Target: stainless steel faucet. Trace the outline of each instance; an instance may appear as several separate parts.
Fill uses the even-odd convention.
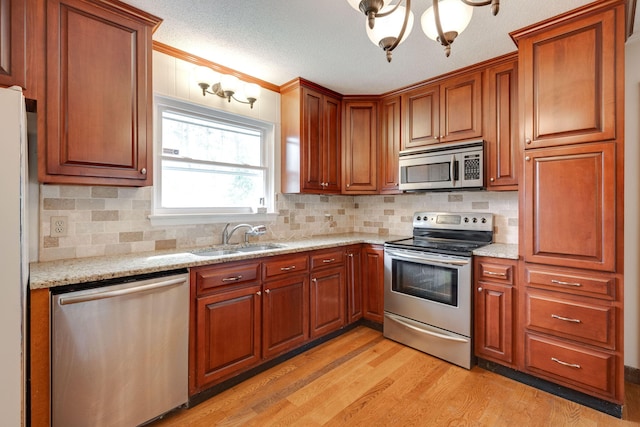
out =
[[[247,244],[249,235],[253,236],[257,236],[262,235],[266,233],[267,229],[265,225],[261,225],[253,226],[249,224],[239,224],[232,228],[230,232],[227,230],[231,223],[227,223],[224,228],[222,234],[222,241],[223,245],[227,245],[230,239],[235,231],[240,228],[249,228],[249,230],[245,232],[244,239],[244,243]]]

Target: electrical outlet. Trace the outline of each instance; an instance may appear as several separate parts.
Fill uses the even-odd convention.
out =
[[[68,220],[66,216],[52,216],[51,219],[51,224],[50,237],[62,237],[67,236],[68,230]]]

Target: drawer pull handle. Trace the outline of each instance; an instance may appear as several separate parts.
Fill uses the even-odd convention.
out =
[[[581,320],[577,319],[574,319],[561,316],[555,314],[551,314],[551,318],[552,318],[568,322],[577,323],[582,323]]]
[[[335,258],[330,258],[332,259],[325,259],[321,262],[326,263],[330,263],[335,261]]]
[[[496,272],[488,271],[484,271],[485,274],[493,276],[504,277],[505,277],[506,279],[507,275],[506,273]]]
[[[237,281],[243,278],[242,274],[237,276],[224,278],[223,277],[222,282],[232,282]]]
[[[296,267],[294,264],[293,266],[285,267],[280,268],[281,271],[290,271],[295,269]]]
[[[574,364],[565,362],[558,359],[554,357],[552,357],[551,360],[561,365],[573,368],[579,369],[582,367],[578,364]]]
[[[583,286],[580,284],[582,283],[572,282],[567,282],[553,279],[552,278],[551,283],[555,284],[572,286],[579,287]]]

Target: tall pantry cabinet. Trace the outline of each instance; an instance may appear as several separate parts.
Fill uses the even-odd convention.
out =
[[[616,404],[623,404],[624,394],[623,327],[623,269],[624,41],[625,10],[623,1],[613,0],[594,3],[511,34],[519,48],[519,90],[523,172],[520,197],[521,243],[524,260],[521,279],[525,289],[519,295],[520,313],[519,364],[525,372]]]

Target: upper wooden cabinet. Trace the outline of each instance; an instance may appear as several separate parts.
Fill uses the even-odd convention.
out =
[[[377,131],[378,115],[378,102],[374,100],[370,101],[344,101],[344,134],[343,145],[342,194],[378,194],[378,135]]]
[[[0,0],[0,86],[8,87],[14,85],[20,86],[26,89],[26,0]]]
[[[477,138],[482,137],[482,71],[474,71],[442,80],[437,84],[431,84],[417,88],[402,94],[402,111],[405,130],[402,141],[402,150],[431,144]]]
[[[485,71],[485,99],[486,104],[484,117],[486,121],[484,138],[486,143],[485,151],[487,168],[486,175],[486,187],[490,190],[517,190],[518,178],[519,145],[518,140],[518,115],[517,90],[518,72],[516,54],[509,61],[489,66]]]
[[[40,180],[47,183],[66,183],[100,185],[144,186],[152,184],[152,81],[151,77],[152,31],[161,23],[159,19],[115,0],[51,0],[46,2],[46,79],[47,83],[45,105],[46,135],[39,138]]]
[[[519,52],[523,122],[525,148],[530,148],[616,139],[616,98],[624,95],[615,81],[623,81],[624,62],[617,59],[624,54],[624,3],[619,1],[603,1],[555,18],[543,24],[513,32],[512,36],[518,44]]]
[[[297,79],[281,87],[282,137],[282,193],[341,193],[341,96],[303,79]]]
[[[440,93],[438,85],[427,85],[402,94],[402,100],[401,119],[404,126],[404,133],[402,136],[401,149],[406,149],[438,143],[440,134],[440,106],[439,99]]]
[[[381,102],[381,125],[379,175],[379,194],[395,194],[400,193],[399,186],[399,152],[401,145],[402,130],[401,119],[401,97],[398,95],[393,97],[383,98]]]

